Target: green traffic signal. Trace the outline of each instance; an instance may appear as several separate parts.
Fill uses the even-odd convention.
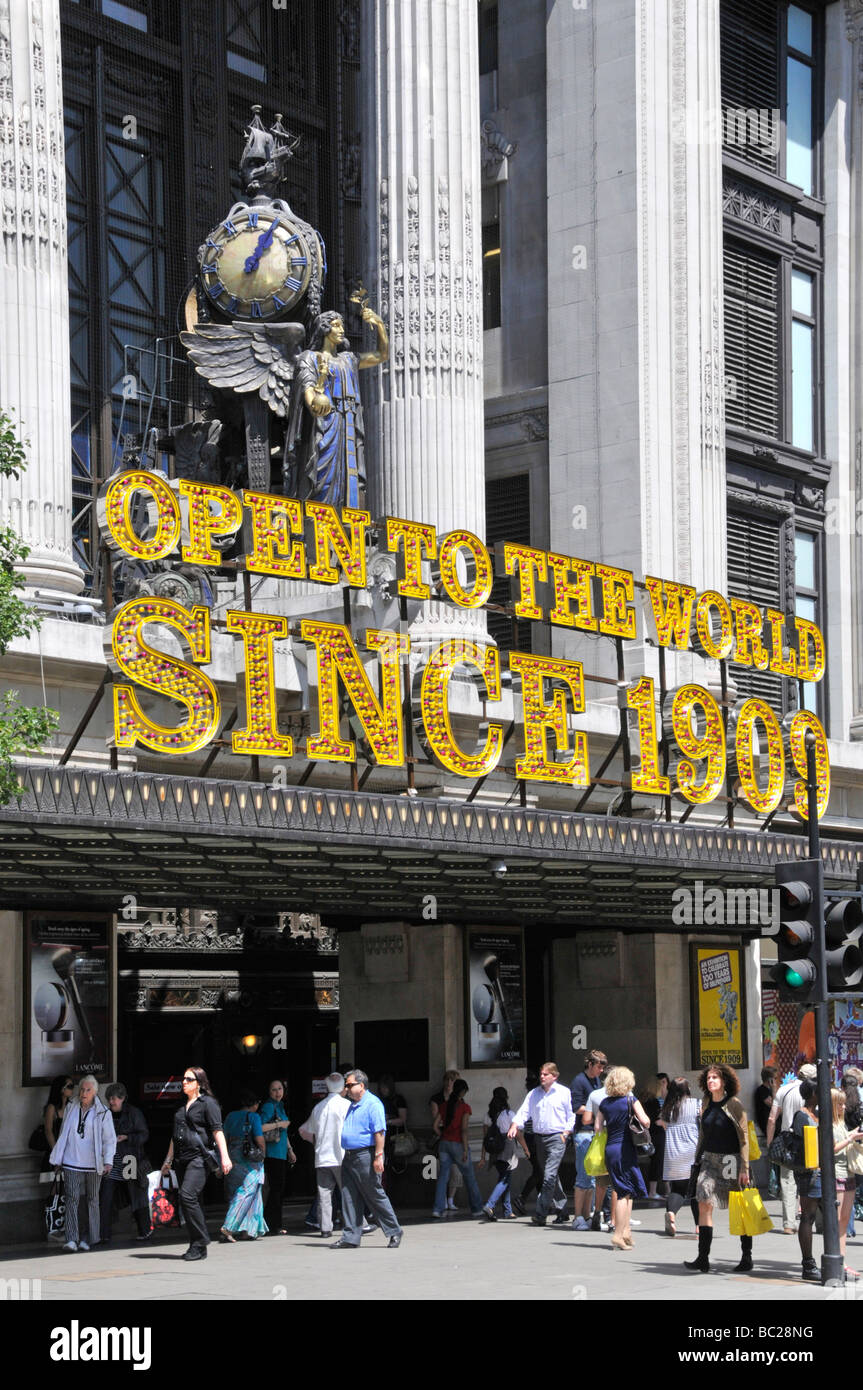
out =
[[[776,866],[776,881],[780,903],[780,919],[777,937],[778,960],[771,973],[779,989],[780,998],[787,1002],[808,1003],[818,998],[819,980],[815,956],[817,947],[816,930],[818,923],[821,879],[821,863],[815,859]]]

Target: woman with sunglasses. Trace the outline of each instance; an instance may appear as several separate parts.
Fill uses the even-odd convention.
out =
[[[201,1196],[209,1173],[220,1170],[226,1177],[232,1167],[224,1135],[220,1108],[210,1088],[205,1071],[201,1067],[189,1066],[184,1069],[182,1080],[184,1101],[175,1113],[172,1139],[161,1170],[164,1175],[172,1166],[176,1166],[183,1214],[190,1235],[190,1246],[181,1258],[188,1261],[205,1259],[210,1240],[201,1202]]]
[[[42,1120],[46,1144],[41,1169],[42,1173],[50,1170],[49,1155],[59,1137],[67,1105],[71,1102],[76,1083],[64,1073],[54,1078],[50,1087],[48,1099],[43,1109]]]

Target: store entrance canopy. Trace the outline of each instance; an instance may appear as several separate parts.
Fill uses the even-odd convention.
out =
[[[23,794],[19,803],[0,808],[0,906],[120,907],[129,894],[143,904],[289,908],[362,920],[398,919],[603,925],[632,931],[671,928],[675,889],[701,885],[771,887],[776,863],[807,856],[806,836],[609,818],[526,808],[494,807],[407,796],[296,788],[141,773],[27,767],[21,774]],[[832,840],[823,844],[825,879],[840,886],[854,883],[860,850],[856,843]]]

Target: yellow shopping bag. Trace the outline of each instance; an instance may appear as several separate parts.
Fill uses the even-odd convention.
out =
[[[751,1120],[748,1125],[749,1155],[750,1162],[755,1161],[761,1158],[761,1150],[758,1141],[754,1124]]]
[[[605,1151],[607,1139],[607,1130],[603,1129],[594,1135],[585,1155],[584,1164],[585,1173],[589,1176],[596,1177],[607,1175],[605,1160]]]
[[[773,1223],[766,1210],[759,1192],[754,1188],[747,1188],[740,1194],[743,1199],[743,1216],[744,1234],[753,1236],[765,1233],[773,1229]]]
[[[813,1124],[806,1127],[803,1132],[804,1142],[804,1162],[806,1169],[819,1167],[818,1144],[818,1128]]]
[[[746,1194],[742,1191],[732,1190],[729,1194],[729,1228],[730,1234],[740,1236],[748,1234],[745,1227],[745,1214],[744,1198]]]

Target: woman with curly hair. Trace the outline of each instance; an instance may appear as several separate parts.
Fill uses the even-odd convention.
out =
[[[738,1098],[740,1087],[739,1079],[733,1068],[724,1064],[710,1064],[701,1073],[698,1084],[704,1095],[701,1112],[699,1141],[694,1161],[699,1167],[695,1196],[698,1204],[698,1257],[684,1263],[687,1268],[697,1272],[710,1272],[709,1257],[713,1234],[713,1208],[728,1208],[730,1191],[749,1186],[748,1118]],[[744,1235],[741,1239],[741,1259],[734,1272],[745,1272],[752,1269],[752,1238]]]
[[[631,1216],[633,1199],[637,1196],[646,1197],[647,1193],[638,1163],[638,1156],[630,1132],[629,1123],[633,1113],[645,1128],[649,1128],[649,1119],[641,1104],[634,1096],[635,1076],[627,1067],[614,1067],[608,1073],[605,1083],[606,1098],[601,1101],[595,1123],[595,1133],[599,1132],[607,1125],[606,1165],[612,1187],[617,1197],[614,1233],[611,1244],[616,1249],[632,1249]]]

